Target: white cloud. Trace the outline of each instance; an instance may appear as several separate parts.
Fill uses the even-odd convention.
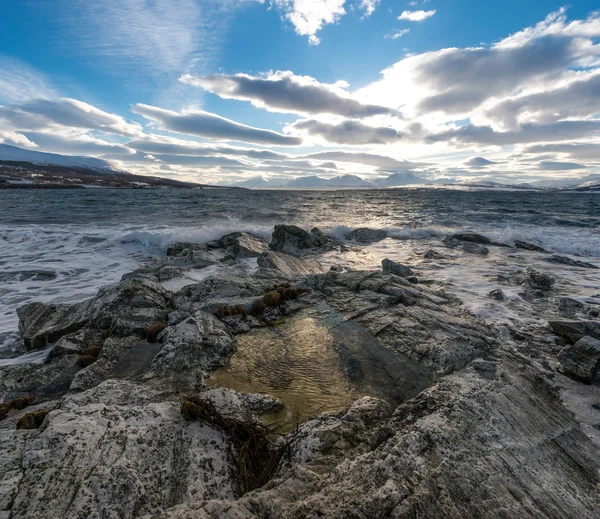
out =
[[[385,38],[394,40],[398,39],[407,34],[410,32],[410,29],[400,29],[402,30],[397,30],[390,33],[385,36]]]
[[[377,144],[382,145],[396,142],[403,137],[402,133],[391,127],[377,127],[365,124],[359,121],[353,120],[345,120],[341,122],[333,124],[315,120],[299,120],[292,124],[285,127],[284,132],[297,135],[306,135],[314,137],[318,137],[327,143],[341,144],[346,145],[372,145]]]
[[[404,10],[398,18],[400,20],[404,20],[416,22],[420,22],[425,20],[435,15],[437,10],[431,10],[427,11],[421,10],[412,11],[408,10]]]
[[[344,6],[346,0],[271,0],[271,4],[282,10],[286,19],[291,22],[294,27],[296,33],[303,36],[308,36],[309,43],[313,45],[318,45],[320,40],[317,34],[325,25],[336,23],[340,18],[346,14]]]
[[[348,84],[344,82],[333,84],[320,83],[313,78],[306,76],[298,76],[289,71],[276,71],[258,77],[245,74],[227,75],[220,74],[194,77],[190,75],[183,75],[179,81],[200,87],[223,98],[250,101],[254,106],[276,112],[306,114],[319,114],[324,113],[340,115],[348,117],[367,117],[380,114],[389,114],[394,112],[386,107],[362,104],[346,91]]]
[[[63,128],[75,128],[100,131],[108,133],[113,133],[131,137],[142,133],[141,127],[134,123],[128,123],[123,117],[103,111],[87,103],[69,98],[61,98],[59,99],[30,99],[18,105],[0,106],[0,123],[9,126],[12,130],[25,131],[51,131]]]
[[[382,1],[380,0],[361,0],[361,1],[358,7],[364,11],[364,15],[367,17],[371,16],[380,3]]]
[[[0,101],[11,103],[18,103],[33,98],[41,98],[45,99],[49,98],[56,97],[56,93],[50,84],[50,80],[42,74],[28,65],[19,60],[0,55]]]
[[[137,104],[131,108],[133,112],[155,122],[162,129],[179,133],[193,135],[218,140],[247,142],[266,145],[286,145],[293,146],[303,143],[300,138],[283,135],[274,131],[256,128],[235,122],[211,113],[199,110],[185,110],[180,113],[143,104]]]

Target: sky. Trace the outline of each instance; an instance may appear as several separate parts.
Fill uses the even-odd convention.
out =
[[[434,181],[491,181],[513,183],[580,177],[600,173],[600,16],[597,2],[574,0],[568,5],[550,0],[484,2],[477,0],[83,0],[1,0],[0,5],[0,143],[38,151],[98,157],[128,172],[210,183],[232,183],[258,176],[280,180],[315,175],[325,178],[351,174],[370,180],[408,171]]]

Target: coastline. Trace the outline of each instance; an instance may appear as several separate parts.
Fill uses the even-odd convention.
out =
[[[4,403],[29,395],[36,398],[26,409],[10,409],[0,424],[5,470],[0,485],[4,512],[21,517],[76,517],[82,513],[100,515],[126,509],[129,516],[173,519],[183,517],[261,517],[269,514],[279,517],[344,517],[357,511],[368,517],[399,515],[496,517],[494,510],[509,510],[515,514],[592,517],[600,501],[597,493],[600,445],[599,385],[581,383],[586,364],[576,353],[582,337],[599,335],[598,303],[565,297],[562,278],[519,265],[519,254],[530,260],[544,254],[526,243],[515,249],[471,232],[448,236],[434,249],[414,252],[422,262],[405,266],[392,262],[377,270],[354,269],[350,265],[328,264],[329,256],[347,246],[322,231],[277,225],[270,243],[249,233],[235,233],[206,244],[176,243],[168,247],[167,255],[126,275],[117,284],[80,303],[33,303],[19,309],[20,327],[28,352],[49,351],[45,363],[1,366],[0,392]],[[404,357],[436,375],[413,396],[399,398],[395,406],[366,392],[339,412],[312,417],[276,441],[276,445],[294,438],[267,482],[247,494],[241,486],[234,453],[239,448],[226,424],[260,424],[260,416],[282,405],[273,396],[244,394],[229,388],[207,387],[205,378],[235,355],[239,338],[290,323],[303,312],[325,306],[323,317],[334,329],[346,321],[360,331],[358,344],[376,344],[399,359]],[[510,325],[477,318],[458,297],[430,282],[431,269],[444,268],[449,257],[484,263],[499,253],[514,263],[514,273],[492,283],[490,303],[516,289],[540,316],[555,315],[551,323],[521,318]],[[349,258],[381,239],[380,230],[355,230]],[[561,265],[571,275],[596,275],[596,264]],[[25,415],[46,412],[37,428],[17,428]],[[188,410],[210,404],[214,418],[199,418]],[[254,306],[275,291],[281,298],[256,312]],[[212,275],[196,282],[192,273],[207,269]],[[414,380],[393,370],[396,383]],[[148,330],[157,323],[165,323],[156,335]],[[358,371],[369,376],[363,359]],[[593,368],[586,382],[595,382]],[[522,311],[516,299],[512,311]]]

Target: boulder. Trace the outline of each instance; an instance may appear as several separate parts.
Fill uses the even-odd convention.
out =
[[[233,257],[240,258],[257,257],[269,249],[269,243],[261,237],[245,232],[236,232],[224,236],[219,240],[219,244],[224,248],[228,249]]]
[[[317,228],[312,229],[310,232],[293,225],[276,225],[273,232],[270,247],[271,250],[288,254],[297,255],[304,251],[320,248],[328,245],[332,240]]]
[[[164,345],[152,361],[149,376],[158,377],[161,386],[170,386],[181,392],[192,391],[201,383],[202,379],[209,371],[218,367],[223,364],[235,349],[235,342],[232,335],[228,332],[224,324],[212,314],[199,311],[175,325],[167,328],[162,340]]]
[[[493,299],[500,301],[504,301],[507,299],[505,294],[504,293],[501,289],[496,289],[489,292],[488,296],[492,298]]]
[[[550,321],[549,324],[553,331],[573,343],[577,342],[585,336],[590,336],[596,339],[600,340],[600,321]]]
[[[563,256],[558,255],[554,255],[546,259],[548,261],[556,264],[560,264],[569,266],[573,266],[582,268],[595,269],[599,269],[600,267],[596,265],[586,262],[576,260]]]
[[[293,279],[308,275],[325,273],[325,269],[317,260],[311,259],[303,259],[278,252],[269,251],[262,254],[257,261],[260,268],[263,273],[272,273],[289,279]]]
[[[451,239],[460,241],[488,245],[490,245],[494,243],[488,238],[480,234],[474,233],[455,233],[449,236]]]
[[[426,259],[446,259],[447,257],[437,251],[433,249],[429,249],[424,253],[423,257]]]
[[[111,328],[114,320],[135,308],[156,308],[163,309],[167,307],[171,294],[158,283],[144,278],[127,279],[112,287],[100,289],[96,296],[80,303],[62,304],[32,303],[18,308],[17,313],[19,317],[19,329],[23,337],[25,345],[28,349],[41,348],[56,341],[65,335],[73,333],[88,325],[93,328],[105,330]]]
[[[527,268],[516,275],[516,282],[524,284],[535,290],[540,290],[544,292],[551,290],[554,287],[556,279],[552,276],[538,271],[532,268]]]
[[[83,329],[75,333],[63,336],[57,341],[46,359],[47,363],[65,355],[72,355],[77,354],[84,349],[90,346],[101,346],[104,341],[104,333],[102,330],[94,329]]]
[[[586,382],[600,384],[600,340],[589,336],[584,336],[574,344],[566,347],[558,354],[558,358],[561,364],[562,369],[566,374]]]
[[[361,243],[372,243],[381,241],[387,238],[387,232],[382,229],[358,228],[348,233],[347,238],[356,242]]]
[[[561,316],[574,317],[578,313],[588,313],[590,306],[578,300],[568,297],[560,297],[558,303],[558,311]]]
[[[382,262],[382,268],[383,272],[390,273],[396,275],[400,277],[406,278],[413,277],[414,273],[411,268],[401,264],[389,259],[383,259]]]
[[[489,249],[478,243],[474,241],[470,241],[460,240],[454,237],[455,235],[451,236],[444,237],[443,243],[449,248],[462,250],[467,253],[472,254],[482,255],[484,256],[489,254]],[[463,236],[462,234],[458,236]]]
[[[515,247],[520,249],[538,252],[547,252],[546,249],[534,244],[519,240],[514,240]]]

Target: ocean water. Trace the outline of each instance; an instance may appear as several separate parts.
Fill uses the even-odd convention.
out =
[[[596,193],[564,193],[442,190],[438,189],[415,189],[359,191],[255,191],[233,190],[166,190],[28,190],[0,191],[0,349],[15,341],[17,326],[16,307],[34,301],[77,301],[93,295],[100,286],[117,282],[123,274],[164,253],[169,243],[180,240],[202,243],[236,230],[249,231],[269,238],[276,223],[288,223],[308,227],[317,226],[343,240],[349,230],[365,226],[387,229],[389,237],[385,241],[340,255],[322,258],[325,264],[344,263],[357,268],[376,268],[384,256],[420,266],[418,253],[440,244],[440,238],[451,232],[471,230],[508,243],[516,239],[533,242],[558,253],[584,257],[600,264],[600,195]],[[510,264],[543,265],[546,270],[557,270],[557,266],[542,263],[538,255],[496,249],[486,260],[464,256],[441,267],[423,265],[423,273],[463,298],[467,307],[484,318],[500,320],[525,318],[509,309],[493,310],[485,299],[497,273]],[[568,268],[561,270],[561,292],[585,298],[594,297],[600,290],[598,275],[591,271],[583,273]]]

